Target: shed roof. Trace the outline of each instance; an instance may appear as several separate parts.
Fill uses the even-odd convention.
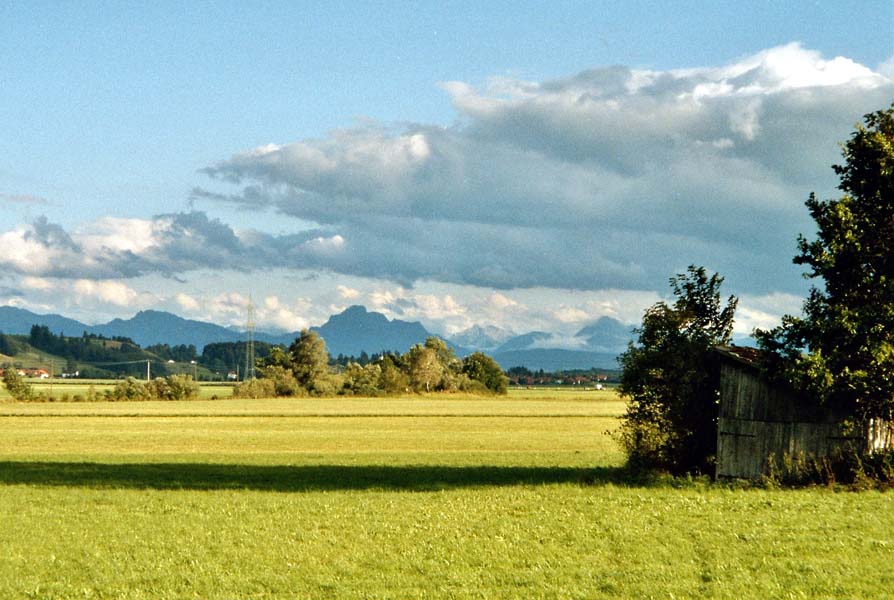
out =
[[[764,352],[756,348],[732,345],[726,346],[719,345],[714,347],[715,351],[722,356],[744,365],[759,370],[762,357]]]

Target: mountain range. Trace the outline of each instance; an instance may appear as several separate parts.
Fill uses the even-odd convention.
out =
[[[460,357],[479,350],[490,354],[505,368],[519,366],[547,371],[590,368],[611,369],[617,368],[616,356],[625,349],[631,337],[631,328],[606,316],[580,330],[569,340],[541,330],[520,335],[495,327],[474,326],[447,339]],[[17,307],[3,306],[0,310],[0,333],[27,335],[33,325],[46,325],[52,332],[78,336],[84,332],[109,337],[127,337],[143,347],[155,344],[195,345],[200,352],[205,345],[217,342],[235,342],[247,339],[244,331],[195,320],[186,319],[168,312],[149,310],[139,312],[131,319],[115,319],[105,324],[89,325],[55,314],[37,314]],[[362,351],[370,354],[383,351],[403,352],[432,335],[418,322],[391,320],[379,313],[369,311],[362,306],[353,306],[340,313],[332,316],[322,326],[313,328],[326,342],[330,355],[358,356]],[[255,340],[288,346],[299,333],[278,333],[255,331]]]

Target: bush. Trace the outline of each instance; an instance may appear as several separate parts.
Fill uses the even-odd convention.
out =
[[[784,453],[781,458],[771,454],[767,459],[764,474],[761,479],[762,483],[769,487],[785,486],[796,487],[811,485],[831,485],[840,484],[849,486],[855,489],[866,489],[876,487],[894,487],[894,450],[881,451],[870,454],[861,453],[855,447],[848,447],[830,456],[816,457],[802,453]]]
[[[386,356],[382,362],[380,379],[378,386],[387,394],[399,394],[406,393],[409,387],[409,377],[395,365],[394,361],[390,356]]]
[[[149,383],[130,377],[116,383],[113,389],[105,391],[104,395],[107,400],[115,401],[192,400],[198,398],[199,386],[189,375],[173,375],[163,378],[157,378]],[[89,390],[88,395],[95,391]]]
[[[317,377],[314,381],[310,390],[311,395],[321,397],[331,397],[336,396],[343,386],[343,378],[339,375],[328,373]]]
[[[129,377],[116,383],[114,387],[110,390],[106,390],[104,394],[107,400],[114,401],[147,401],[152,399],[152,397],[149,386],[145,383],[132,377]]]
[[[273,365],[260,368],[260,377],[273,383],[273,396],[279,397],[302,396],[306,395],[306,391],[300,386],[293,373],[290,369],[277,365]]]
[[[152,383],[150,392],[154,399],[175,401],[182,400],[194,400],[198,398],[199,392],[199,385],[193,380],[191,375],[172,375],[164,378],[156,378]]]
[[[237,398],[245,398],[254,399],[275,397],[275,382],[269,379],[252,379],[239,383],[234,387],[233,396]]]
[[[4,369],[3,382],[9,393],[16,401],[29,401],[34,399],[34,394],[30,385],[24,381],[22,377],[14,367],[8,367]]]
[[[472,380],[479,382],[485,387],[486,391],[497,394],[508,394],[508,379],[499,365],[494,359],[480,352],[476,352],[466,357],[463,361],[462,371]]]
[[[346,367],[342,375],[343,381],[342,393],[346,395],[369,396],[377,396],[381,395],[383,391],[379,386],[382,376],[382,369],[378,364],[370,363],[365,366],[351,362]]]
[[[619,359],[623,369],[620,392],[628,401],[619,436],[631,466],[666,470],[674,474],[712,472],[717,438],[716,424],[719,399],[719,368],[712,354],[712,347],[730,343],[736,300],[732,295],[724,308],[719,291],[723,278],[715,274],[709,277],[705,268],[690,266],[687,272],[671,278],[670,283],[676,300],[672,307],[661,301],[645,311],[642,326],[637,330],[638,338]]]

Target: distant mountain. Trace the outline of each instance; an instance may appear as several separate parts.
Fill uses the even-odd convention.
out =
[[[497,348],[515,335],[514,333],[495,326],[485,326],[475,325],[450,337],[449,341],[458,346],[466,348],[475,351],[491,351]]]
[[[505,353],[515,351],[534,349],[538,343],[547,341],[553,336],[549,333],[540,331],[535,331],[524,334],[515,336],[509,339],[495,349],[495,353]]]
[[[357,356],[364,351],[370,354],[390,350],[404,352],[416,343],[424,343],[425,339],[431,335],[420,323],[397,320],[390,320],[380,313],[370,312],[363,306],[351,306],[340,314],[331,316],[327,322],[319,327],[312,328],[325,340],[328,351],[333,357],[340,354]]]
[[[631,328],[616,320],[609,317],[603,317],[581,329],[571,338],[564,338],[548,332],[538,331],[528,333],[510,338],[494,350],[493,357],[505,369],[520,365],[535,370],[542,369],[548,371],[574,369],[618,369],[617,356],[626,349],[628,343],[633,337]]]
[[[110,337],[128,337],[141,346],[166,343],[170,345],[195,344],[200,353],[205,345],[215,342],[245,340],[245,334],[209,323],[186,319],[167,312],[149,310],[140,312],[130,319],[115,319],[105,324],[91,326],[72,319],[53,314],[42,315],[14,307],[4,306],[0,308],[0,332],[12,334],[28,335],[33,324],[46,325],[53,334],[64,334],[71,337],[79,337],[83,332]]]
[[[496,327],[473,327],[447,341],[461,357],[480,349],[491,355],[505,368],[524,366],[533,369],[553,370],[597,368],[604,369],[617,369],[616,356],[626,348],[627,341],[632,337],[628,327],[612,319],[603,318],[581,329],[571,341],[574,349],[562,348],[563,340],[551,333],[539,331],[508,337],[510,333]],[[200,321],[186,319],[167,312],[149,310],[140,312],[130,319],[117,319],[105,324],[92,326],[55,314],[40,315],[20,308],[5,306],[0,308],[0,333],[27,335],[34,324],[45,325],[54,333],[64,333],[69,336],[80,336],[84,331],[108,337],[128,337],[143,347],[154,344],[194,344],[200,352],[209,343],[242,341],[246,339],[246,332]],[[389,319],[380,313],[372,312],[361,306],[353,306],[332,317],[323,326],[312,328],[323,337],[330,353],[357,356],[364,351],[370,354],[386,350],[403,352],[432,335],[420,323]],[[288,346],[299,334],[256,331],[255,340]]]
[[[210,323],[186,319],[168,312],[149,310],[138,312],[135,316],[127,320],[115,319],[104,325],[95,326],[89,329],[90,332],[108,337],[125,336],[144,347],[155,344],[168,344],[172,346],[183,344],[194,344],[200,352],[205,345],[217,342],[233,342],[247,339],[245,333],[235,331]]]
[[[0,306],[0,332],[15,335],[28,335],[33,324],[45,325],[54,333],[64,332],[70,336],[79,336],[86,330],[90,331],[90,326],[75,320],[55,314],[37,314],[24,309],[8,306]]]
[[[586,349],[593,352],[610,353],[620,353],[626,350],[628,344],[634,337],[632,326],[626,325],[619,321],[610,317],[601,317],[601,318],[577,332],[574,336],[585,340]]]
[[[517,366],[522,366],[532,370],[538,370],[551,371],[577,369],[618,369],[617,355],[613,353],[601,353],[577,350],[553,349],[529,349],[525,350],[511,350],[505,351],[499,350],[492,356],[504,370]]]

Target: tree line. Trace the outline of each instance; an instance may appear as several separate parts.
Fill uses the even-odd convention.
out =
[[[416,344],[403,354],[384,353],[364,364],[348,360],[341,370],[330,367],[330,358],[323,339],[314,331],[303,330],[289,348],[273,347],[267,357],[258,360],[258,378],[244,382],[236,387],[235,394],[242,397],[359,395],[376,396],[410,393],[457,392],[507,394],[508,379],[500,367],[491,357],[477,351],[461,360],[443,339],[429,337],[424,344]]]

